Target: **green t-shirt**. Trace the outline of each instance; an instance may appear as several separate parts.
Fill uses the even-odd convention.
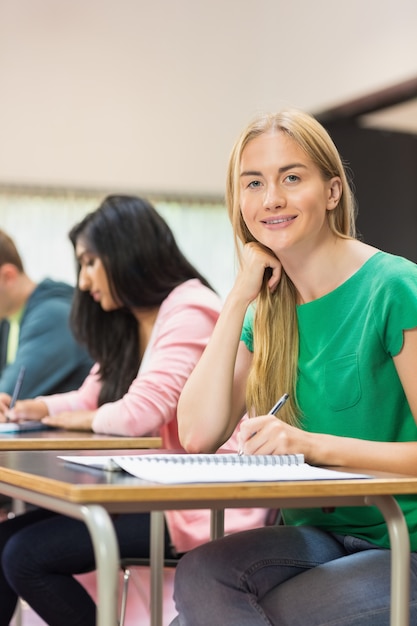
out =
[[[314,301],[297,307],[299,334],[299,375],[297,385],[297,399],[302,412],[301,425],[304,430],[377,441],[417,441],[417,427],[396,371],[392,357],[401,351],[403,340],[403,330],[417,327],[417,265],[403,258],[377,251],[354,275],[332,292]],[[319,509],[293,509],[284,511],[285,523],[312,525],[340,534],[357,536],[384,547],[390,546],[386,525],[380,512],[374,507],[339,507],[330,514]],[[417,550],[417,496],[409,495],[396,498],[408,521],[412,550]],[[249,309],[242,331],[242,340],[253,351],[253,311]]]

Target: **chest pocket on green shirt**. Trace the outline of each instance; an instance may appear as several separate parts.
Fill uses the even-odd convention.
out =
[[[330,408],[337,411],[352,407],[358,402],[361,396],[361,390],[358,365],[357,354],[350,354],[330,361],[325,365],[325,391]]]

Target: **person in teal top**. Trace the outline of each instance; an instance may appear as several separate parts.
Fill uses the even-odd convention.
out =
[[[343,466],[364,471],[387,471],[417,476],[417,265],[406,259],[383,252],[357,239],[355,228],[355,202],[342,160],[328,133],[312,116],[296,110],[258,116],[238,137],[229,162],[226,197],[241,267],[207,347],[184,388],[178,407],[179,438],[188,452],[214,452],[227,439],[243,414],[248,413],[240,428],[240,452],[247,454],[275,454],[302,453],[312,465]],[[176,569],[174,596],[178,613],[171,625],[202,626],[227,622],[228,626],[278,625],[283,626],[387,626],[390,621],[390,542],[382,514],[374,507],[337,507],[333,509],[294,509],[282,511],[284,524],[232,535],[190,551]],[[405,495],[397,498],[408,524],[411,546],[410,623],[417,623],[417,496]],[[277,416],[267,413],[286,391],[290,397]],[[210,596],[210,611],[201,610]]]
[[[4,421],[19,373],[24,368],[23,384],[20,390],[20,398],[33,398],[37,396],[70,391],[77,389],[89,374],[93,362],[86,349],[75,338],[70,325],[70,314],[74,291],[74,287],[62,281],[45,278],[37,283],[27,273],[21,256],[14,241],[7,233],[0,229],[0,422]]]

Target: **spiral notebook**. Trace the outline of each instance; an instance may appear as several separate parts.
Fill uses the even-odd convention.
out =
[[[65,461],[107,471],[124,471],[136,477],[152,482],[171,484],[191,483],[273,481],[286,481],[371,478],[367,475],[326,469],[306,464],[303,454],[279,455],[240,455],[234,454],[159,454],[100,456],[58,456]]]

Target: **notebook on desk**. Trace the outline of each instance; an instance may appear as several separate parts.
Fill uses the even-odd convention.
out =
[[[48,430],[52,428],[46,425],[39,421],[35,420],[24,420],[26,421],[15,422],[11,421],[3,423],[0,423],[0,434],[12,434],[22,432],[37,431],[44,430]]]
[[[168,484],[189,483],[276,481],[370,478],[368,475],[345,472],[313,466],[306,463],[302,454],[276,455],[245,455],[241,456],[234,454],[167,454],[100,456],[58,456],[64,461],[88,466],[94,468],[109,471],[124,471],[134,476],[148,481]]]

